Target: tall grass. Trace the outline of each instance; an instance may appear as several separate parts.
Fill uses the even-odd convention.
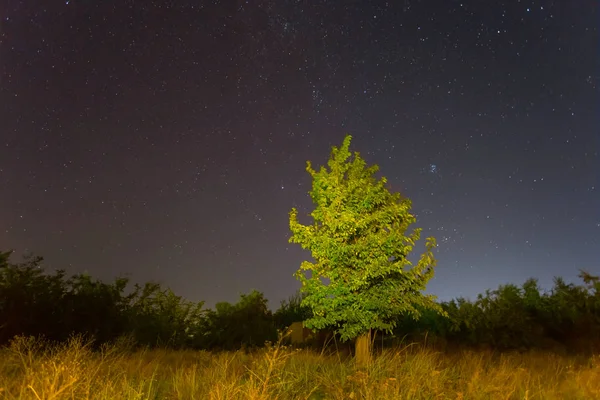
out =
[[[357,368],[351,360],[306,350],[291,349],[278,343],[254,352],[219,352],[152,350],[132,352],[121,346],[106,347],[94,352],[82,338],[73,338],[67,344],[50,346],[39,339],[18,337],[7,347],[0,350],[0,399],[34,399],[38,400],[87,399],[369,399],[573,399],[600,399],[600,356],[587,357],[565,356],[539,352],[500,354],[484,351],[458,351],[450,353],[439,353],[421,346],[409,346],[383,351],[368,368]]]

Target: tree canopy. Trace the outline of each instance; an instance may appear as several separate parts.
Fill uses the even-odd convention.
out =
[[[316,262],[303,261],[295,276],[302,282],[303,304],[312,309],[312,316],[304,322],[306,326],[313,329],[335,328],[343,340],[353,339],[372,330],[392,331],[399,315],[410,315],[418,319],[421,310],[431,309],[442,312],[433,295],[422,294],[434,273],[435,259],[433,253],[436,243],[432,237],[426,239],[426,250],[415,265],[407,258],[420,238],[421,229],[407,230],[417,220],[411,212],[411,201],[397,193],[391,193],[386,186],[386,178],[375,179],[378,165],[368,166],[356,151],[353,158],[349,149],[351,138],[348,134],[340,148],[333,147],[328,165],[315,172],[309,160],[306,169],[313,179],[310,195],[316,207],[310,215],[314,222],[308,226],[298,222],[298,212],[294,207],[290,213],[291,243],[296,243],[311,253]]]

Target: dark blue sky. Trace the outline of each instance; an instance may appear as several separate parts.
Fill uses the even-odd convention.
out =
[[[521,283],[533,275],[546,287],[557,274],[573,281],[581,267],[600,275],[600,62],[597,1],[402,1],[394,2],[298,1],[149,2],[8,0],[0,8],[0,248],[44,255],[48,269],[65,268],[70,273],[86,271],[105,280],[126,273],[135,281],[158,280],[191,300],[230,301],[254,288],[263,291],[275,306],[299,287],[292,274],[309,254],[289,243],[288,212],[295,206],[306,215],[312,208],[308,195],[311,182],[304,163],[325,164],[332,145],[340,145],[346,133],[353,135],[352,147],[370,163],[377,163],[393,189],[411,198],[423,233],[438,238],[438,268],[429,290],[444,299],[474,295],[507,282]]]

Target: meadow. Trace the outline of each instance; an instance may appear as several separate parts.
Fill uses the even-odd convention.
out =
[[[228,351],[218,352],[164,349],[132,350],[123,344],[103,345],[100,350],[94,350],[80,337],[73,337],[68,342],[51,346],[33,337],[18,337],[0,351],[0,399],[42,399],[46,400],[81,399],[356,399],[584,399],[600,399],[600,355],[578,356],[532,350],[524,352],[495,352],[484,350],[459,350],[440,352],[420,344],[402,345],[380,351],[371,365],[365,368],[356,368],[351,357],[307,349],[296,349],[277,343],[250,351]]]

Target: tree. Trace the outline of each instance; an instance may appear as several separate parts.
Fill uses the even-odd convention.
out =
[[[204,323],[205,335],[203,339],[204,348],[218,348],[224,350],[234,350],[242,348],[262,347],[267,341],[271,342],[277,340],[277,331],[273,320],[273,316],[267,305],[267,301],[263,293],[254,290],[248,294],[242,294],[239,301],[235,304],[220,302],[215,305],[215,311],[208,309]]]
[[[198,341],[199,327],[204,316],[203,302],[190,302],[177,295],[170,289],[164,289],[157,283],[149,282],[142,286],[135,284],[133,293],[129,297],[129,330],[138,344],[154,346],[159,345],[175,348],[189,347]]]
[[[349,148],[351,136],[347,135],[340,148],[333,147],[327,168],[322,167],[317,173],[308,160],[306,169],[313,179],[310,195],[316,207],[311,214],[314,224],[302,225],[298,220],[298,212],[294,207],[290,213],[291,243],[296,243],[311,253],[316,262],[303,261],[295,276],[302,284],[301,291],[305,294],[302,303],[311,309],[313,315],[304,322],[307,327],[313,329],[334,328],[343,341],[355,339],[356,360],[360,364],[369,363],[371,356],[371,330],[392,331],[399,315],[410,315],[418,320],[420,310],[431,309],[443,313],[434,296],[421,293],[434,273],[435,260],[433,253],[436,243],[434,238],[426,239],[426,249],[415,266],[407,259],[419,239],[421,230],[417,228],[407,235],[408,228],[417,220],[410,212],[412,202],[398,194],[393,194],[386,188],[387,178],[376,180],[374,175],[378,170],[377,164],[369,167],[356,151],[352,160]]]

